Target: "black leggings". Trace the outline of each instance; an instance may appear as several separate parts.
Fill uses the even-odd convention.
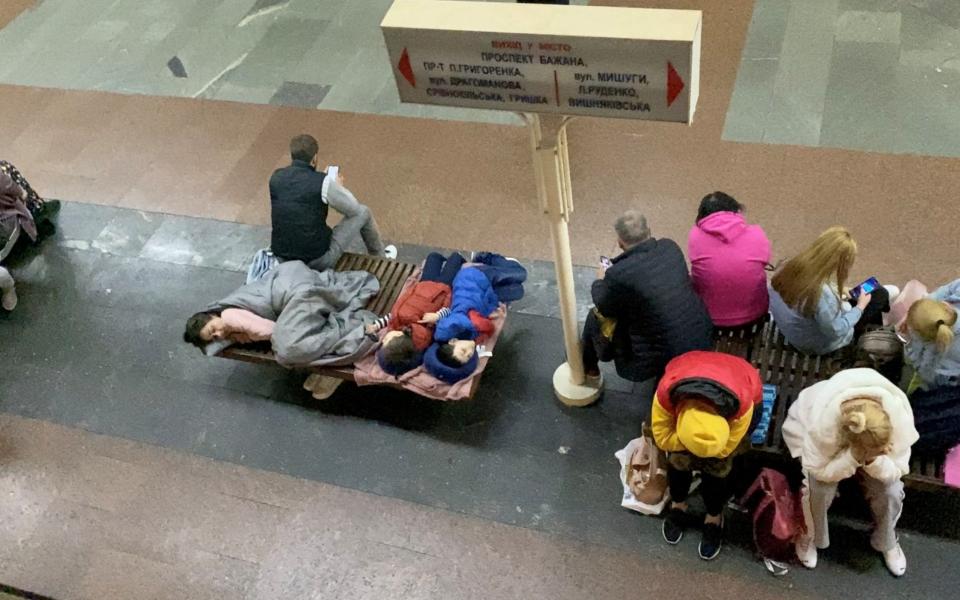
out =
[[[890,312],[889,293],[884,287],[880,286],[871,293],[871,300],[864,310],[861,318],[854,327],[855,337],[858,338],[864,333],[869,326],[883,326],[883,313]],[[853,302],[854,307],[857,304]]]
[[[707,514],[711,516],[719,516],[730,499],[732,495],[729,489],[726,477],[720,478],[701,472],[700,493],[706,507]],[[681,504],[687,500],[693,479],[693,471],[682,471],[670,466],[667,473],[671,500]]]

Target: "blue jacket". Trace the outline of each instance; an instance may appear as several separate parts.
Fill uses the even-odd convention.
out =
[[[452,300],[450,308],[451,314],[443,318],[437,323],[433,339],[438,342],[444,342],[454,339],[474,339],[479,335],[469,316],[469,311],[475,311],[485,319],[499,307],[499,299],[494,291],[488,278],[484,273],[475,268],[463,268],[455,277],[452,287]]]
[[[953,326],[955,336],[953,344],[943,353],[939,352],[934,342],[925,341],[915,334],[911,338],[905,349],[906,357],[916,370],[928,388],[952,386],[960,386],[960,318]],[[960,313],[960,278],[937,289],[928,296],[929,299],[948,303]]]
[[[814,316],[807,317],[785,303],[779,294],[771,285],[769,289],[769,309],[774,321],[784,336],[788,343],[804,353],[820,355],[828,354],[848,345],[853,341],[855,327],[864,312],[855,306],[846,311],[837,293],[830,286],[824,285]]]

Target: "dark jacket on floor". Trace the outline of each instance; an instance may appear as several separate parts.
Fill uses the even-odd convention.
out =
[[[662,375],[665,365],[673,358],[691,350],[708,350],[712,348],[712,323],[703,303],[693,289],[683,254],[675,242],[668,239],[649,239],[617,256],[603,279],[594,282],[592,288],[593,303],[604,316],[618,319],[614,335],[615,361],[618,375],[629,380],[641,381]]]

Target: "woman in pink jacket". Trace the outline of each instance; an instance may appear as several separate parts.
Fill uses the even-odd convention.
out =
[[[771,259],[771,244],[761,226],[747,224],[742,214],[744,207],[731,196],[719,191],[706,196],[701,200],[696,224],[689,233],[688,251],[694,288],[705,304],[715,326],[732,327],[747,324],[760,318],[767,313],[769,300],[765,267]]]

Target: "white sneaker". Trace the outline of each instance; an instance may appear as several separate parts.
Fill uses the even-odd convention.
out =
[[[907,565],[905,556],[900,545],[898,543],[895,547],[882,553],[884,558],[885,563],[888,569],[894,576],[899,577],[905,574]]]
[[[817,565],[818,557],[818,553],[811,537],[805,536],[799,536],[795,543],[796,553],[798,558],[802,565],[809,569],[814,569]]]
[[[889,298],[889,303],[892,304],[899,296],[901,292],[900,288],[894,285],[887,284],[887,285],[882,286],[887,290]]]
[[[2,295],[2,306],[4,310],[9,311],[13,311],[16,307],[18,303],[18,297],[15,288],[11,288],[4,291]]]
[[[0,266],[0,290],[2,290],[2,297],[0,297],[0,305],[5,310],[10,311],[14,310],[18,303],[18,299],[15,288],[15,281],[6,268]]]

